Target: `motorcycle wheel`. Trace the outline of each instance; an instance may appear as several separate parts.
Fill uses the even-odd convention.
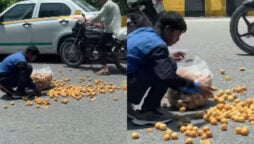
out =
[[[128,72],[127,71],[127,51],[126,44],[122,44],[124,45],[119,45],[119,47],[114,50],[113,53],[116,59],[115,64],[118,69],[124,73]]]
[[[94,49],[96,48],[91,48],[87,47],[85,50],[86,60],[91,61],[95,61],[99,60],[99,56],[100,58],[98,50]]]
[[[231,18],[230,23],[230,33],[233,40],[238,47],[245,52],[249,54],[254,55],[254,42],[253,38],[254,34],[254,20],[251,21],[250,18],[249,14],[254,12],[254,4],[250,4],[252,5],[242,5],[237,8],[234,12]],[[247,29],[247,33],[246,31]]]
[[[62,44],[61,43],[60,51],[60,55],[61,59],[64,63],[70,67],[79,67],[84,61],[84,55],[82,50],[80,46],[78,45],[74,45],[75,39],[76,38],[67,38],[67,40],[66,38]]]

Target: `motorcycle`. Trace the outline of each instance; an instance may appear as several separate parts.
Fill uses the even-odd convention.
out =
[[[86,21],[78,20],[75,27],[71,30],[73,31],[72,37],[66,38],[62,44],[60,48],[60,56],[63,62],[67,65],[71,67],[78,67],[83,63],[86,61],[92,62],[94,61],[98,61],[100,56],[99,53],[98,43],[102,34],[103,30],[102,28],[99,28],[87,23]],[[126,28],[122,28],[112,35],[112,41],[106,45],[109,49],[106,53],[106,59],[108,63],[110,63],[115,64],[118,69],[125,73],[127,70],[127,61],[126,54],[127,56],[126,40],[127,30]]]
[[[141,27],[153,27],[157,19],[159,13],[164,10],[163,3],[162,5],[162,0],[127,0],[127,7],[128,5],[127,14],[127,21],[128,33],[129,33]]]
[[[253,38],[254,34],[254,21],[253,17],[254,11],[254,0],[246,0],[234,11],[231,17],[230,24],[230,33],[233,40],[238,47],[245,52],[249,54],[254,55],[254,42]]]

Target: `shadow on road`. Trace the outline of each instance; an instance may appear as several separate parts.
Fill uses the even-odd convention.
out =
[[[62,63],[61,58],[57,55],[40,55],[36,60],[34,63],[57,63],[55,64],[59,63]],[[0,62],[6,57],[9,55],[2,55],[1,53],[0,58]]]
[[[2,100],[9,101],[17,100],[21,100],[23,98],[17,99],[16,99],[8,95],[4,94],[0,96],[1,101]],[[47,95],[47,91],[45,90],[44,89],[41,93],[41,96],[38,97],[45,97]],[[35,96],[23,96],[28,99],[26,100],[34,100],[35,98]]]
[[[246,54],[235,54],[238,56],[252,56],[254,55]]]
[[[92,63],[88,63],[84,64],[77,68],[72,68],[74,69],[78,69],[82,71],[93,71],[95,73],[101,69],[102,67],[98,62],[94,62]],[[110,74],[115,75],[115,74],[120,75],[127,75],[121,71],[117,68],[116,67],[114,64],[108,64],[109,70],[110,70]],[[67,67],[69,66],[65,66],[63,67]]]
[[[46,63],[44,62],[49,63],[55,64],[54,63],[56,64],[61,63],[62,63],[60,56],[56,55],[40,55],[35,62],[36,63]]]
[[[34,63],[39,63],[39,64],[43,63],[44,65],[44,63],[51,64],[63,64],[63,62],[61,60],[60,56],[56,55],[40,55]],[[98,61],[94,61],[92,62],[83,62],[85,63],[80,66],[81,67],[73,68],[74,69],[80,69],[82,71],[88,70],[92,70],[95,74],[99,69],[100,71],[101,66],[99,62]],[[109,68],[112,75],[117,74],[126,75],[126,74],[122,72],[118,69],[116,67],[114,64],[109,64]],[[0,55],[0,62],[6,57],[9,55]],[[73,67],[68,67],[67,65],[63,66],[67,68],[71,68]]]

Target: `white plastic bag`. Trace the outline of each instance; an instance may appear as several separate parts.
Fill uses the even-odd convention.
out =
[[[35,82],[39,89],[40,90],[44,90],[50,87],[52,79],[53,79],[53,73],[49,66],[48,65],[44,65],[43,67],[38,69],[34,69],[31,75],[32,80]]]
[[[211,76],[212,79],[213,75],[211,71],[208,66],[207,62],[204,60],[203,60],[197,56],[196,55],[194,59],[190,59],[183,61],[185,62],[178,63],[178,72],[180,69],[184,69],[190,72],[196,73],[200,73],[204,75]]]
[[[122,27],[114,31],[114,35],[116,39],[121,40],[126,40],[127,38],[127,27]]]

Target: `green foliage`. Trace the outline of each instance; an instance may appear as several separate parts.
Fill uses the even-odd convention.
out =
[[[14,2],[12,1],[14,0],[0,0],[0,12],[1,12],[5,9]]]
[[[13,4],[17,2],[21,1],[23,0],[0,0],[0,13],[8,7]]]

